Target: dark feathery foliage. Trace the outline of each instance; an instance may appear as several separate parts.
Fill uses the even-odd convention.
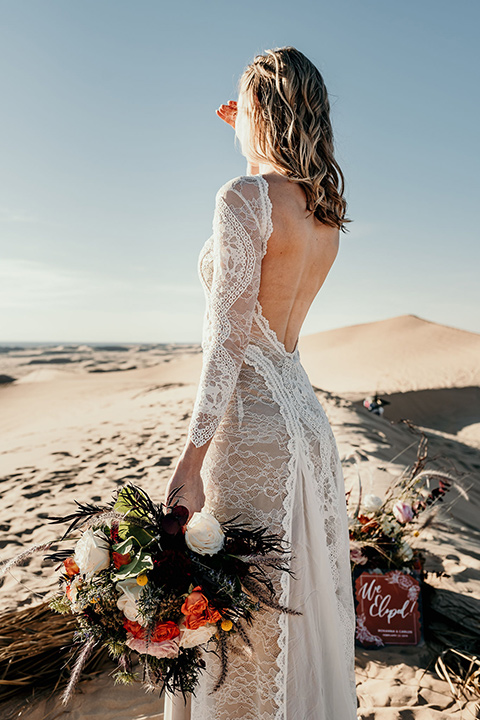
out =
[[[51,524],[62,524],[66,522],[70,522],[70,525],[60,539],[63,540],[78,527],[85,523],[86,520],[100,514],[112,509],[114,504],[114,502],[102,507],[94,504],[84,503],[74,500],[74,501],[78,507],[77,511],[66,516],[55,517],[51,516],[47,518]]]

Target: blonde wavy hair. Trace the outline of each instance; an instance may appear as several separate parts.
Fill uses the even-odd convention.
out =
[[[244,71],[238,83],[238,92],[243,94],[250,131],[250,137],[254,139],[250,146],[251,160],[270,163],[276,170],[303,187],[306,196],[307,209],[322,222],[345,231],[344,224],[352,221],[345,216],[347,204],[343,196],[345,182],[343,174],[335,158],[328,94],[322,75],[309,59],[294,47],[287,47],[267,50],[261,55],[257,55]]]

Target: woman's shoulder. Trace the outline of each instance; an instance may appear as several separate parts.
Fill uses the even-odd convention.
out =
[[[241,175],[228,180],[220,187],[216,194],[216,199],[217,201],[220,197],[228,201],[229,196],[232,201],[236,196],[240,196],[247,200],[257,199],[260,191],[259,187],[262,181],[261,175]]]
[[[271,204],[268,192],[268,184],[262,175],[241,175],[226,181],[218,191],[216,197],[216,210],[222,212],[222,208],[228,207],[228,211],[232,213],[243,226],[252,239],[254,238],[261,244],[262,254],[266,253],[266,243],[265,238],[270,236],[272,231],[271,216]]]

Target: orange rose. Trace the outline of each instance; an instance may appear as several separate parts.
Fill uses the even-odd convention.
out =
[[[63,562],[65,569],[66,574],[70,577],[72,577],[77,574],[79,573],[79,568],[73,557],[66,558]]]
[[[117,570],[123,565],[130,563],[131,559],[130,553],[124,554],[118,553],[114,551],[112,553],[112,558],[114,565]]]
[[[216,610],[210,607],[207,598],[200,592],[202,587],[198,586],[189,595],[182,606],[181,611],[185,616],[184,624],[185,628],[193,630],[197,629],[208,623],[214,624],[221,619],[221,614]]]
[[[150,637],[150,641],[160,643],[169,640],[171,640],[180,635],[180,631],[176,623],[170,621],[162,623],[158,623]],[[138,622],[125,619],[123,625],[123,626],[135,639],[146,640],[148,636],[148,628],[141,626]]]
[[[134,638],[139,639],[145,639],[147,631],[144,627],[139,624],[138,622],[125,619],[123,625],[123,626]]]
[[[167,640],[171,640],[180,635],[180,631],[176,623],[172,621],[168,621],[163,623],[158,623],[155,628],[151,639],[155,642],[162,642]]]

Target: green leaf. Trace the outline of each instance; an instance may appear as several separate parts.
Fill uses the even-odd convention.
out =
[[[118,533],[120,538],[125,539],[130,537],[135,539],[140,546],[145,546],[152,540],[154,536],[146,530],[132,523],[121,521],[118,527]]]
[[[118,494],[117,500],[114,506],[114,510],[131,517],[146,517],[144,512],[135,507],[135,500],[131,488],[125,485]]]
[[[135,577],[153,568],[153,562],[151,556],[146,553],[140,552],[133,559],[129,564],[121,566],[119,570],[116,571],[115,578],[117,581]]]
[[[128,553],[136,553],[138,550],[138,543],[134,537],[129,537],[121,543],[117,543],[111,546],[115,552],[116,552],[124,555]]]

